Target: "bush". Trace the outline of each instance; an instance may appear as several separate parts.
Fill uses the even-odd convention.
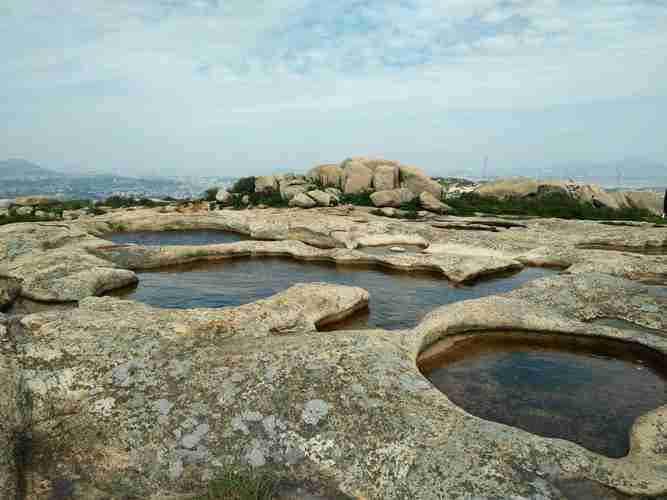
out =
[[[244,473],[226,472],[221,476],[213,480],[207,485],[207,489],[205,493],[195,498],[195,500],[270,500],[276,497],[277,483],[271,479],[258,476],[251,472]]]
[[[254,175],[253,177],[243,177],[237,180],[229,191],[230,193],[234,193],[242,195],[247,195],[252,196],[255,192],[255,179]]]
[[[116,196],[111,196],[97,204],[103,206],[108,206],[112,208],[144,207],[151,208],[165,205],[165,202],[158,202],[145,198],[140,198]]]
[[[340,204],[349,204],[359,206],[374,206],[371,200],[370,196],[371,192],[363,192],[365,193],[353,194],[343,194],[340,198]]]
[[[219,190],[218,188],[208,188],[204,193],[204,200],[207,201],[212,202],[216,201],[216,197]]]
[[[648,221],[660,224],[663,220],[646,210],[634,207],[619,210],[606,207],[596,207],[590,203],[582,203],[562,193],[554,192],[539,197],[527,198],[510,198],[502,200],[489,197],[483,197],[475,193],[465,193],[458,197],[445,198],[445,202],[457,211],[458,215],[472,215],[478,212],[496,215],[509,215],[549,217],[567,219],[616,220]]]

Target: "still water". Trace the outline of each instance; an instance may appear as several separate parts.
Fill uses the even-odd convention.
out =
[[[644,347],[618,341],[558,335],[532,334],[478,334],[459,343],[421,365],[421,369],[431,382],[454,403],[473,415],[523,429],[542,436],[570,440],[598,453],[617,458],[626,455],[629,450],[629,435],[631,427],[637,417],[667,403],[667,369],[663,355]]]
[[[435,308],[450,303],[509,291],[531,280],[554,274],[552,270],[532,268],[513,275],[498,278],[467,286],[454,285],[440,275],[427,273],[408,273],[368,267],[302,262],[284,258],[239,258],[214,263],[204,262],[139,273],[139,283],[136,287],[117,291],[112,294],[164,308],[185,308],[238,306],[271,296],[297,283],[323,282],[362,287],[370,292],[369,310],[358,313],[351,318],[329,328],[342,329],[377,327],[392,329],[413,327],[429,312]]]

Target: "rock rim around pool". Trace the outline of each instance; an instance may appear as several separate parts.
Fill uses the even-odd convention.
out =
[[[639,419],[633,428],[631,454],[621,459],[609,459],[566,441],[548,439],[468,415],[434,388],[417,368],[420,353],[448,335],[515,329],[550,335],[564,334],[629,341],[667,354],[667,338],[580,323],[572,313],[535,304],[510,294],[454,304],[434,311],[414,330],[389,333],[381,330],[322,333],[314,331],[325,302],[334,312],[364,301],[364,291],[331,285],[306,286],[255,304],[223,310],[163,310],[108,297],[84,299],[76,309],[35,314],[21,319],[24,335],[16,346],[26,386],[33,396],[34,469],[29,472],[32,484],[46,487],[31,492],[35,498],[49,498],[57,481],[74,481],[86,492],[110,493],[129,492],[141,498],[185,498],[225,469],[248,469],[311,485],[317,491],[333,487],[342,494],[360,498],[511,498],[562,498],[561,482],[573,479],[591,481],[629,494],[652,495],[667,492],[666,474],[667,408],[658,408]],[[547,278],[553,286],[572,277]],[[56,465],[47,450],[58,450]],[[293,292],[301,298],[296,301],[287,297]],[[58,433],[48,432],[57,423]]]
[[[655,495],[667,493],[666,410],[661,407],[640,418],[633,427],[631,453],[623,459],[608,459],[565,441],[550,440],[468,415],[433,387],[417,369],[418,355],[446,336],[504,329],[621,339],[667,353],[664,336],[581,323],[590,319],[615,315],[661,330],[667,313],[663,297],[638,281],[664,276],[664,257],[577,248],[577,243],[592,236],[611,238],[626,230],[637,242],[657,237],[652,228],[616,228],[591,223],[539,220],[495,232],[440,229],[428,223],[397,223],[362,212],[350,217],[331,210],[301,219],[288,210],[277,216],[267,209],[266,214],[162,215],[155,211],[114,214],[70,224],[23,224],[0,227],[0,254],[11,275],[22,278],[26,296],[78,302],[80,307],[29,315],[0,330],[11,366],[6,381],[19,393],[32,395],[34,415],[14,404],[2,414],[19,411],[18,422],[29,421],[35,465],[24,473],[32,498],[53,498],[65,485],[79,497],[186,498],[224,470],[250,469],[351,496],[367,498],[564,498],[567,481],[585,481],[631,495]],[[246,306],[221,310],[163,310],[108,297],[92,298],[111,284],[137,279],[123,259],[136,259],[140,263],[160,261],[159,251],[171,259],[196,250],[113,250],[100,236],[117,228],[221,228],[283,240],[264,244],[318,243],[323,249],[296,245],[308,256],[323,251],[344,255],[363,243],[461,245],[422,258],[449,258],[464,248],[527,265],[556,265],[570,274],[537,281],[506,295],[454,304],[433,312],[414,330],[317,332],[318,324],[362,305],[365,291],[324,285],[317,294],[309,287]],[[8,437],[18,435],[12,426]]]

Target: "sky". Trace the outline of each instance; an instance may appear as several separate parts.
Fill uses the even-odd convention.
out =
[[[130,175],[255,175],[287,170],[299,172],[319,163],[337,163],[350,156],[382,157],[421,167],[433,175],[476,174],[488,155],[488,171],[512,170],[527,174],[568,165],[623,164],[630,170],[643,162],[667,164],[667,0],[212,0],[1,0],[0,11],[0,158],[20,157],[48,167],[80,171],[102,171]]]

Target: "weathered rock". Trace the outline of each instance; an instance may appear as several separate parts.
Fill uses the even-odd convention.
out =
[[[250,199],[249,195],[243,195],[241,198],[241,203],[245,205],[249,205],[250,203]]]
[[[0,199],[0,209],[8,209],[14,204],[14,200],[12,199]]]
[[[423,208],[431,212],[442,214],[449,213],[453,211],[451,207],[442,202],[434,196],[428,191],[423,191],[419,196],[419,200],[422,207]]]
[[[10,212],[10,210],[6,208],[0,208],[0,216],[9,216]]]
[[[341,190],[337,188],[327,188],[326,187],[325,192],[331,195],[333,200],[337,203],[339,203],[343,194]]]
[[[301,193],[292,198],[289,202],[289,206],[291,207],[308,208],[312,208],[317,206],[317,202],[305,193]]]
[[[0,275],[0,312],[13,304],[16,299],[20,294],[22,285],[20,280],[12,277]]]
[[[391,207],[384,207],[380,209],[381,214],[387,217],[395,217],[397,213],[396,209]]]
[[[368,499],[441,498],[566,498],[559,485],[573,476],[632,495],[658,495],[667,491],[664,452],[667,410],[659,408],[639,420],[632,430],[632,448],[626,458],[610,460],[564,440],[549,439],[468,415],[432,386],[417,369],[416,361],[421,352],[452,336],[478,332],[518,330],[548,335],[569,334],[637,342],[667,354],[667,339],[579,323],[569,314],[514,297],[493,297],[453,304],[432,312],[415,330],[388,332],[382,330],[318,333],[313,328],[325,307],[334,312],[357,303],[364,291],[328,285],[304,285],[294,298],[291,291],[255,304],[222,310],[165,311],[111,298],[86,298],[76,310],[31,315],[22,320],[27,342],[20,345],[19,357],[35,399],[35,434],[44,436],[43,446],[58,452],[28,472],[31,499],[52,499],[58,480],[76,478],[108,496],[124,494],[144,499],[157,491],[167,498],[199,492],[206,481],[221,471],[250,468],[256,475],[268,474],[293,481],[332,484],[344,495]],[[57,423],[58,432],[47,432]],[[68,415],[60,422],[54,415]]]
[[[33,207],[31,206],[21,206],[15,209],[16,213],[16,214],[20,216],[24,216],[31,215],[33,212]]]
[[[0,352],[0,451],[0,498],[5,499],[17,498],[17,492],[19,468],[17,462],[17,457],[20,459],[21,444],[22,420],[19,410],[19,368],[17,362]]]
[[[430,193],[438,199],[442,198],[442,186],[438,182],[433,180],[429,177],[419,168],[411,166],[400,166],[400,186],[407,189],[419,196],[422,192],[426,191]]]
[[[375,170],[373,176],[373,188],[377,191],[393,190],[399,187],[399,168],[395,165],[386,165],[378,165]]]
[[[26,196],[24,197],[18,197],[14,200],[13,204],[20,206],[40,206],[52,204],[58,201],[55,199],[44,196]]]
[[[332,203],[332,196],[328,193],[318,190],[313,190],[305,194],[316,202],[318,206],[325,207],[329,207]]]
[[[232,194],[230,193],[225,189],[219,189],[216,195],[216,200],[221,203],[226,204],[230,204],[232,201]]]
[[[622,191],[624,192],[612,193],[623,197],[623,206],[634,207],[647,210],[655,215],[662,215],[664,206],[664,193],[660,194],[646,191]]]
[[[329,187],[340,188],[342,184],[344,173],[340,166],[332,164],[327,164],[314,167],[307,172],[306,178],[314,182],[318,183],[325,188]]]
[[[344,169],[343,186],[343,190],[345,194],[357,194],[369,191],[371,189],[373,177],[373,172],[365,166],[356,162],[349,162]]]
[[[279,190],[279,183],[277,177],[272,175],[267,176],[259,176],[255,178],[255,193],[268,193]]]
[[[371,200],[376,207],[391,207],[398,208],[402,205],[411,201],[416,197],[414,193],[407,189],[395,189],[387,191],[376,191],[370,195]]]
[[[302,183],[298,184],[291,184],[283,187],[281,183],[281,194],[282,198],[289,201],[299,194],[304,194],[314,189],[316,187],[311,184]]]
[[[345,169],[354,164],[361,165],[367,168],[373,172],[380,166],[393,166],[398,167],[400,163],[390,160],[382,159],[357,156],[358,157],[352,157],[345,160],[341,163],[341,168]]]

